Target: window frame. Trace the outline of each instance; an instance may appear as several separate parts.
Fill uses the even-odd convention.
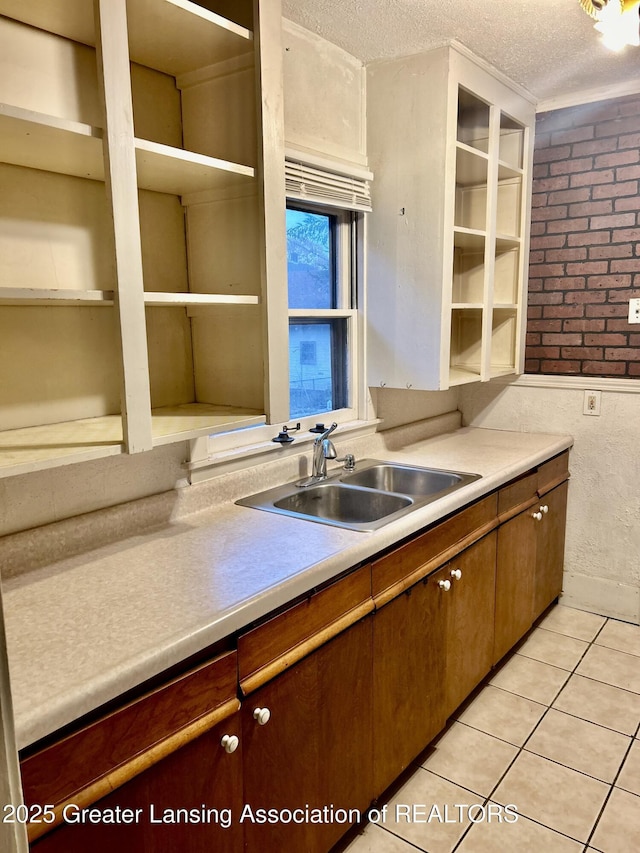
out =
[[[335,284],[334,296],[336,307],[319,309],[288,309],[288,321],[315,322],[344,320],[346,327],[344,335],[345,341],[342,349],[345,361],[342,373],[345,386],[346,406],[328,411],[324,410],[309,415],[299,416],[290,413],[290,417],[302,423],[303,428],[317,421],[344,420],[358,419],[361,395],[358,383],[359,373],[358,367],[363,359],[360,350],[360,319],[358,309],[359,251],[360,245],[358,224],[362,214],[342,208],[297,200],[287,200],[286,209],[331,216],[336,225],[331,230]],[[332,359],[336,360],[336,353],[332,353]],[[290,375],[287,380],[290,388]]]

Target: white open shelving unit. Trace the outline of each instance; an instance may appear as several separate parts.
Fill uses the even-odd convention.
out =
[[[269,399],[268,374],[277,370],[277,350],[267,366],[268,339],[277,325],[266,320],[268,275],[286,281],[285,258],[266,251],[265,209],[285,204],[272,150],[266,154],[260,130],[268,98],[256,85],[256,74],[267,60],[254,49],[253,32],[189,0],[100,0],[95,4],[81,0],[0,0],[0,170],[5,191],[0,202],[0,333],[7,353],[0,371],[0,477],[158,445],[266,422],[270,406],[278,420],[278,404]],[[267,11],[255,24],[274,27]],[[274,127],[282,117],[277,112],[269,118]],[[259,74],[264,87],[269,75]]]
[[[430,390],[439,389],[522,371],[528,218],[535,109],[532,98],[462,46],[455,44],[423,54],[372,64],[368,70],[368,147],[371,167],[377,176],[368,234],[369,249],[368,312],[373,333],[369,335],[369,384]],[[398,165],[393,174],[384,175],[385,164],[393,157]]]

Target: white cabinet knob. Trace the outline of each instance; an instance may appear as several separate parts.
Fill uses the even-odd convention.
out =
[[[456,580],[460,580],[462,576],[462,573],[460,569],[455,569],[450,571],[450,577]]]
[[[439,588],[445,591],[446,591],[450,590],[451,586],[451,581],[449,580],[440,580],[438,584]]]
[[[267,708],[256,708],[253,713],[253,716],[257,723],[262,726],[267,724],[270,719],[270,710]]]
[[[535,512],[533,513],[532,514],[532,518],[538,521],[541,521],[543,516],[541,512]]]
[[[221,744],[224,749],[226,753],[230,754],[236,751],[238,747],[239,743],[239,738],[235,735],[224,735],[221,740]]]
[[[541,507],[540,505],[539,511],[544,514],[547,514],[549,510],[549,507],[546,505],[542,505]]]

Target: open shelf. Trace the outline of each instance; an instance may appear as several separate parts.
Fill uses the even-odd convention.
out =
[[[449,369],[450,384],[460,384],[464,382],[476,381],[480,378],[482,355],[482,325],[483,309],[467,309],[452,309],[451,319],[450,370]]]
[[[515,368],[517,333],[517,310],[510,308],[494,307],[492,322],[490,360],[490,372],[491,376],[503,375],[515,372]]]
[[[523,166],[524,144],[524,138],[525,130],[523,125],[501,112],[500,119],[499,154],[499,160],[513,168],[521,171]]]
[[[102,141],[102,129],[86,124],[36,112],[7,104],[0,104],[0,162],[100,181],[104,180]]]
[[[458,142],[456,153],[456,184],[461,187],[480,185],[486,185],[487,181],[488,163],[488,155],[463,143]]]
[[[157,446],[204,435],[220,433],[235,429],[265,424],[266,416],[258,411],[230,406],[221,406],[199,403],[191,403],[157,408],[152,410],[153,444]]]
[[[90,290],[78,290],[0,287],[0,305],[6,306],[31,305],[45,305],[62,307],[75,306],[97,307],[102,306],[114,306],[114,296],[113,291]]]
[[[255,305],[259,304],[259,297],[251,295],[217,294],[183,293],[179,292],[145,292],[144,297],[145,306],[172,306],[180,307],[199,306],[240,305],[244,304]]]
[[[488,152],[490,109],[490,105],[460,85],[458,92],[457,140],[481,151]]]
[[[252,48],[252,32],[187,0],[127,0],[130,54],[133,61],[175,76],[246,53]],[[0,0],[0,14],[4,15],[86,45],[95,46],[93,3],[81,0]]]

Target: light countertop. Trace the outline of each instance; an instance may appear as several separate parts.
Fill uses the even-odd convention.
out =
[[[193,514],[156,531],[124,540],[4,581],[4,609],[17,739],[21,749],[340,573],[496,488],[544,460],[572,446],[571,437],[465,428],[393,450],[376,453],[378,458],[482,474],[478,480],[375,531],[362,533],[229,504]]]

